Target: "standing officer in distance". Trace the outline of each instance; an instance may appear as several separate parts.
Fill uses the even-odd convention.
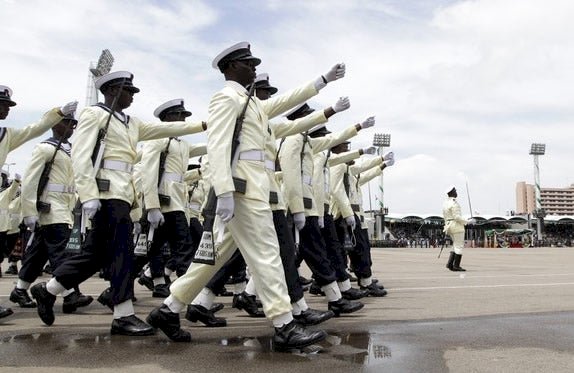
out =
[[[461,217],[461,208],[456,199],[458,195],[455,186],[451,184],[446,191],[447,197],[443,204],[443,215],[445,223],[443,231],[451,237],[453,242],[453,249],[450,253],[449,259],[445,267],[452,271],[467,271],[460,266],[464,244],[465,225],[468,223],[472,224],[476,221],[473,219],[467,220]]]
[[[67,259],[53,272],[53,278],[47,283],[40,283],[33,286],[30,290],[38,305],[37,311],[45,325],[51,325],[55,319],[53,308],[56,295],[84,281],[102,268],[106,268],[111,287],[111,301],[114,311],[111,333],[126,335],[152,335],[154,329],[135,316],[132,300],[133,296],[133,277],[134,253],[130,239],[133,225],[130,216],[131,205],[135,200],[136,192],[132,172],[137,155],[137,142],[165,137],[185,135],[205,130],[205,123],[178,122],[149,124],[123,113],[133,102],[133,95],[140,90],[132,84],[133,74],[126,71],[117,71],[98,78],[96,85],[104,95],[105,101],[84,109],[81,113],[76,133],[81,142],[76,143],[72,151],[72,161],[77,189],[84,215],[92,221],[92,226],[82,246],[82,253]],[[108,124],[101,164],[94,164],[94,155],[99,136]]]
[[[18,128],[0,127],[0,165],[5,164],[8,153],[21,145],[31,139],[39,136],[61,121],[64,116],[75,112],[78,103],[75,101],[66,104],[60,108],[55,108],[46,113],[38,122],[27,126],[23,128]],[[5,120],[9,114],[10,108],[17,104],[11,99],[12,91],[9,87],[0,84],[0,120]],[[0,318],[8,316],[13,313],[11,309],[0,306]]]

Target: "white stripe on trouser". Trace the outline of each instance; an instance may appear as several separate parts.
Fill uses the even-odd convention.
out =
[[[239,248],[254,278],[256,290],[263,305],[263,309],[267,317],[272,319],[286,314],[290,315],[292,310],[289,300],[282,263],[279,254],[279,247],[273,223],[273,216],[268,202],[253,200],[235,196],[235,217],[226,226],[223,242],[217,249],[217,257],[216,264],[212,266],[203,264],[193,263],[185,274],[177,279],[170,287],[171,295],[166,301],[173,302],[172,298],[184,304],[188,304],[192,301],[211,278],[232,255],[236,247]],[[214,232],[216,236],[218,232]]]
[[[457,254],[462,255],[464,244],[464,232],[459,232],[461,233],[454,233],[450,234],[451,237],[453,241],[453,245],[454,251]]]

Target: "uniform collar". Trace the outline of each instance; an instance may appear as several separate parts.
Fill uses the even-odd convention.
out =
[[[225,86],[233,89],[240,93],[247,95],[248,93],[247,89],[237,82],[232,80],[228,80],[225,82]]]

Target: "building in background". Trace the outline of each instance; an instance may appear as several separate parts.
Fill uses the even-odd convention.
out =
[[[548,215],[574,215],[574,184],[565,188],[541,188],[541,207]],[[536,208],[534,185],[523,182],[518,182],[516,185],[516,214],[532,214]]]

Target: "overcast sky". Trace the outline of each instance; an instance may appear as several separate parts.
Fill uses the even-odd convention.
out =
[[[336,131],[375,114],[376,129],[363,131],[352,142],[353,149],[370,145],[374,132],[391,134],[391,150],[395,151],[396,164],[384,172],[385,203],[392,213],[440,213],[445,187],[452,182],[458,186],[464,213],[468,213],[465,184],[468,180],[473,210],[483,214],[502,214],[515,208],[515,186],[518,181],[533,183],[534,175],[530,146],[534,141],[547,144],[547,152],[540,160],[541,187],[566,187],[573,183],[574,148],[571,144],[574,115],[574,0],[366,0],[174,1],[0,0],[0,26],[2,30],[0,83],[12,87],[17,104],[2,126],[20,127],[35,121],[48,109],[74,99],[85,103],[89,61],[96,61],[102,49],[109,48],[115,58],[114,70],[128,70],[135,74],[134,83],[141,89],[128,113],[144,120],[153,120],[153,109],[168,99],[183,97],[195,120],[206,119],[209,99],[223,84],[223,76],[211,67],[212,58],[225,48],[239,41],[250,41],[253,54],[263,59],[257,73],[267,72],[281,92],[323,74],[336,62],[346,62],[347,77],[329,86],[310,102],[317,108],[333,105],[339,96],[350,96],[351,109],[333,117],[328,126]],[[23,172],[35,140],[8,155],[10,170]],[[378,180],[371,183],[373,207],[378,188]],[[190,137],[191,141],[205,141],[205,135]]]

